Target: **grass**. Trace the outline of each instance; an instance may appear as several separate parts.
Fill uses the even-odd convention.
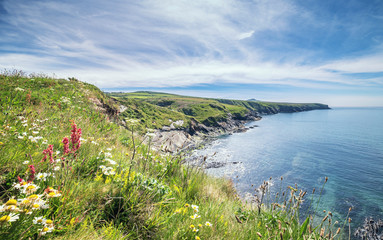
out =
[[[130,93],[108,93],[108,95],[122,102],[127,105],[132,105],[136,106],[134,110],[125,112],[124,116],[129,119],[138,119],[144,123],[146,127],[160,128],[169,124],[169,122],[158,120],[161,119],[179,119],[185,121],[185,128],[190,122],[185,119],[193,119],[208,126],[218,127],[220,122],[225,122],[231,117],[235,119],[245,119],[247,114],[254,111],[259,113],[268,114],[272,114],[280,112],[294,112],[308,110],[329,108],[327,105],[312,103],[279,103],[252,101],[233,100],[223,99],[216,99],[193,97],[156,92],[142,91]],[[154,122],[156,124],[150,124]]]
[[[144,138],[138,133],[153,127],[169,124],[168,119],[189,121],[190,117],[181,114],[177,109],[188,108],[198,112],[205,107],[209,110],[195,118],[201,121],[208,116],[244,111],[244,107],[220,103],[213,100],[198,99],[198,107],[195,99],[184,99],[175,106],[165,108],[127,98],[117,102],[93,86],[76,80],[53,79],[45,76],[27,76],[21,72],[3,72],[0,77],[0,239],[15,239],[326,239],[333,239],[341,236],[328,220],[331,216],[317,224],[309,215],[306,221],[300,221],[299,204],[303,199],[303,193],[291,188],[284,190],[284,197],[270,201],[259,200],[251,205],[238,197],[231,181],[206,175],[200,168],[182,164],[182,156],[160,155],[142,143]],[[124,103],[129,109],[129,115],[117,115],[120,103]],[[268,186],[263,186],[259,199],[268,194]],[[135,118],[146,121],[125,121],[138,112]],[[325,221],[327,225],[321,236]],[[216,112],[210,110],[223,108]],[[155,123],[148,121],[155,118]]]

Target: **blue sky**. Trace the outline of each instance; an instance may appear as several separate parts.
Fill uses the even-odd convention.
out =
[[[0,0],[0,69],[20,69],[30,73],[43,73],[63,78],[74,77],[93,84],[107,91],[117,91],[152,90],[198,96],[243,99],[253,98],[271,101],[306,102],[319,102],[335,106],[383,106],[383,0],[294,0],[207,0],[184,1],[180,0],[121,0],[105,1],[101,0],[65,1],[41,0]]]

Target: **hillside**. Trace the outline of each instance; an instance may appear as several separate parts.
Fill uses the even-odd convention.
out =
[[[185,126],[195,121],[210,123],[209,117],[224,118],[229,114],[244,116],[248,111],[242,106],[223,103],[213,100],[200,99],[199,104],[187,99],[160,107],[153,98],[142,101],[120,97],[121,102],[109,97],[96,87],[74,79],[54,79],[43,76],[27,76],[20,71],[0,73],[0,239],[143,239],[324,239],[319,235],[332,239],[339,236],[338,227],[324,220],[317,224],[315,213],[303,218],[299,213],[299,207],[306,194],[295,187],[284,188],[282,197],[271,200],[268,196],[269,185],[266,181],[257,189],[255,203],[251,205],[239,199],[231,181],[206,175],[200,167],[184,165],[182,157],[159,154],[143,143],[146,137],[139,133],[152,128],[158,128],[183,119]],[[178,109],[193,109],[195,116],[183,113]],[[204,108],[217,110],[212,113],[197,111]]]
[[[329,109],[328,105],[313,103],[278,103],[254,101],[219,99],[204,98],[184,96],[172,94],[155,92],[141,91],[142,92],[124,93],[108,93],[108,95],[123,103],[129,104],[134,103],[135,105],[140,104],[141,110],[137,110],[124,113],[124,117],[135,119],[140,116],[142,122],[148,127],[154,127],[159,128],[169,123],[163,122],[159,123],[157,111],[161,116],[166,112],[167,119],[174,121],[181,119],[185,121],[185,129],[190,125],[190,118],[208,127],[223,127],[220,123],[227,122],[231,120],[254,120],[262,114],[270,114],[306,111],[320,109]],[[148,111],[152,114],[147,114],[147,108],[154,109]],[[173,111],[170,115],[168,110]],[[182,114],[176,114],[177,112]]]

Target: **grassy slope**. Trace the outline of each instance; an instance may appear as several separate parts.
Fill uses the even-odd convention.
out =
[[[143,104],[140,106],[143,110],[148,105],[143,105],[148,103],[156,107],[157,111],[162,112],[168,110],[175,112],[183,113],[185,118],[193,118],[202,123],[208,126],[216,126],[217,122],[227,119],[229,112],[234,118],[241,119],[250,111],[255,111],[259,113],[271,114],[281,112],[294,112],[307,110],[327,108],[327,105],[311,103],[280,103],[248,101],[221,99],[214,99],[193,97],[170,94],[165,93],[149,92],[141,91],[143,92],[125,93],[108,93],[112,97],[124,101],[129,101],[128,104],[133,101],[137,104]],[[143,121],[151,122],[155,121],[156,114],[149,116],[145,116]],[[136,118],[138,114],[134,114],[126,113],[126,117]],[[175,116],[181,119],[181,115]],[[140,117],[144,116],[140,113]]]
[[[227,118],[227,114],[230,113],[234,115],[242,116],[248,112],[243,106],[237,106],[221,103],[213,99],[182,96],[173,94],[149,92],[137,92],[135,93],[109,93],[108,95],[121,101],[134,100],[138,103],[146,104],[146,103],[157,107],[158,111],[162,111],[171,110],[174,115],[173,120],[181,119],[182,120],[192,118],[208,126],[214,126],[217,121],[221,121]],[[150,118],[154,115],[150,116],[148,121],[154,121]],[[134,115],[128,115],[134,118]],[[187,127],[188,122],[184,125]],[[176,113],[181,113],[177,115]]]
[[[286,194],[280,200],[281,207],[276,206],[273,211],[263,208],[258,213],[258,208],[253,209],[239,200],[230,181],[209,177],[199,169],[181,165],[179,157],[161,156],[149,151],[147,146],[140,144],[140,137],[118,124],[116,116],[105,114],[115,112],[118,105],[95,87],[81,82],[36,77],[32,79],[21,75],[0,75],[0,142],[0,207],[0,239],[35,239],[39,238],[60,239],[197,239],[197,235],[202,239],[276,239],[282,235],[284,239],[319,239],[319,234],[314,232],[310,234],[307,226],[298,224],[297,209],[301,198],[295,190],[288,190],[293,195]],[[47,201],[49,208],[32,210],[30,206],[17,203],[17,207],[32,214],[18,213],[19,219],[9,224],[4,221],[10,213],[4,209],[11,198],[20,199],[30,196],[12,187],[19,176],[25,180],[31,179],[31,171],[29,165],[34,165],[37,173],[54,173],[55,177],[50,176],[45,180],[36,179],[31,182],[40,187],[35,193],[42,194],[41,198]],[[64,153],[62,139],[66,137],[70,138],[73,122],[82,130],[82,145],[76,152]],[[54,221],[54,231],[41,236],[42,224],[33,224],[32,219],[40,216]],[[53,158],[56,162],[43,161],[43,150],[47,149],[49,143],[53,146]],[[48,186],[61,192],[62,196],[48,199],[44,191]],[[185,203],[199,205],[198,218],[192,219],[195,213],[191,207],[186,207]],[[101,170],[102,165],[112,168],[115,173],[111,175]],[[132,128],[145,127],[146,122],[139,122],[127,126]],[[139,103],[130,107],[141,111]],[[42,136],[35,142],[31,141],[30,137]],[[205,226],[205,222],[210,222],[212,226]],[[176,119],[182,116],[175,114]],[[114,166],[110,159],[116,162]]]

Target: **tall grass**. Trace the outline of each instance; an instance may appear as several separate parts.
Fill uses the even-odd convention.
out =
[[[162,155],[152,151],[135,129],[143,127],[131,124],[122,127],[116,114],[118,105],[95,87],[76,80],[55,79],[44,76],[27,76],[19,72],[4,72],[0,77],[0,207],[0,239],[207,239],[333,239],[340,236],[329,221],[331,215],[316,226],[310,216],[301,222],[299,210],[305,194],[292,187],[278,198],[272,199],[268,194],[268,186],[266,182],[261,187],[257,204],[249,204],[239,198],[231,181],[206,175],[200,167],[185,165],[183,157]],[[36,190],[27,191],[27,186],[36,186]]]

